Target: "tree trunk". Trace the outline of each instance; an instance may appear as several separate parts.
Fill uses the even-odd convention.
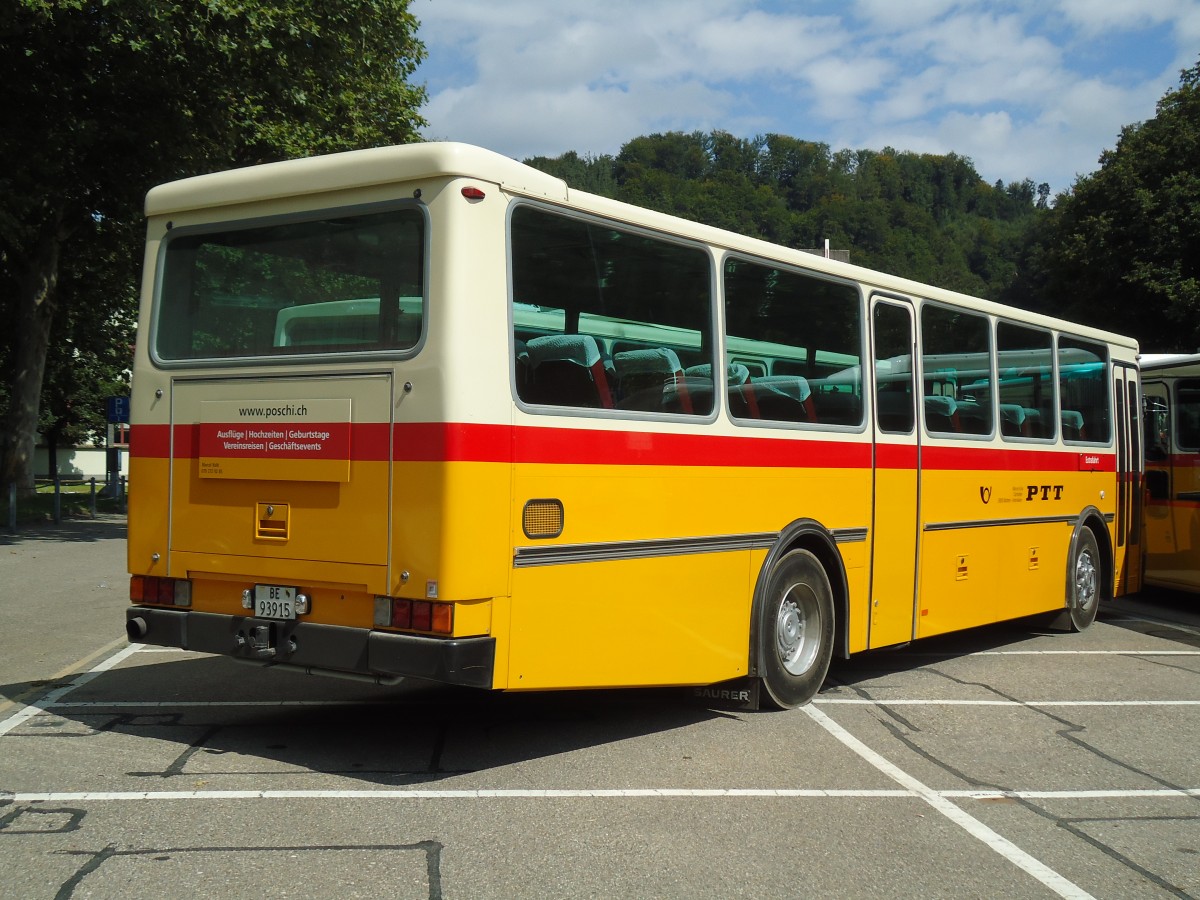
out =
[[[8,420],[0,431],[0,487],[16,482],[18,494],[26,495],[34,493],[34,453],[39,417],[39,407],[52,321],[56,306],[56,290],[62,240],[60,215],[58,227],[48,229],[33,250],[24,277],[17,279],[16,316],[11,324],[16,334],[9,385],[10,410]]]

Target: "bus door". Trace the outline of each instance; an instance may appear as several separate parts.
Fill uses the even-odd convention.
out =
[[[295,377],[176,378],[172,384],[171,413],[175,435],[191,435],[191,440],[173,440],[174,472],[170,488],[170,526],[171,574],[192,571],[222,574],[259,573],[283,586],[314,579],[313,571],[297,565],[309,562],[345,564],[334,578],[325,567],[321,581],[342,579],[363,585],[365,591],[381,594],[388,589],[391,412],[394,408],[391,374]]]
[[[874,648],[904,643],[914,638],[914,613],[916,602],[919,505],[919,445],[914,386],[914,317],[912,304],[890,298],[872,297],[872,309],[874,470],[871,589],[868,646]]]
[[[1144,580],[1155,585],[1192,591],[1200,590],[1200,380],[1167,380],[1144,383],[1145,403],[1146,505],[1144,521],[1145,570]]]
[[[1141,589],[1142,573],[1142,521],[1143,493],[1141,479],[1141,404],[1139,394],[1138,371],[1135,366],[1116,364],[1114,368],[1114,405],[1116,412],[1117,452],[1117,502],[1115,528],[1114,595],[1119,596],[1136,592]]]
[[[1171,425],[1169,386],[1159,381],[1143,382],[1145,477],[1145,498],[1143,544],[1145,548],[1147,574],[1170,567],[1169,558],[1175,549],[1170,499],[1172,494],[1171,475]]]

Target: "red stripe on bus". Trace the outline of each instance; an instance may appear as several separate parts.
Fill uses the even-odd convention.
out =
[[[389,459],[389,433],[394,447],[390,455],[395,461],[502,462],[555,464],[744,467],[870,468],[871,444],[861,441],[846,441],[800,437],[772,438],[457,423],[401,423],[392,428],[383,423],[359,423],[352,425],[350,454],[352,460],[385,461]],[[1081,456],[1096,460],[1087,468],[1110,473],[1117,471],[1113,452],[997,448],[990,446],[923,446],[920,453],[924,469],[955,471],[1079,471]],[[131,457],[169,458],[172,434],[169,426],[140,424],[131,428]],[[915,444],[876,444],[876,466],[895,469],[917,468]],[[195,425],[179,425],[173,431],[176,458],[199,458],[199,428]]]
[[[876,445],[875,452],[875,463],[877,468],[890,469],[916,469],[918,459],[917,448],[916,444],[887,444],[881,443]]]
[[[767,438],[529,427],[514,428],[514,462],[529,463],[744,467],[867,468],[871,464],[869,443],[794,438],[772,439]]]
[[[512,426],[456,423],[412,423],[395,425],[392,457],[396,461],[415,462],[436,461],[511,462]]]
[[[168,458],[170,453],[170,426],[141,424],[136,427],[131,427],[129,435],[130,457],[147,458]]]
[[[1020,470],[1041,471],[1096,471],[1114,473],[1116,469],[1116,457],[1112,452],[1082,451],[1073,449],[1059,450],[1010,449],[1006,448],[954,446],[927,446],[922,447],[922,467],[926,469],[949,470],[1006,471]],[[1096,461],[1084,467],[1080,461],[1082,455]]]
[[[866,467],[869,463],[869,445],[862,443],[677,434],[542,427],[423,423],[397,425],[394,458],[398,461],[444,461],[511,462],[534,464],[697,466],[828,467]]]

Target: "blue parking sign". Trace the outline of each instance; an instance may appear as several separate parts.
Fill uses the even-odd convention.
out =
[[[126,396],[107,397],[107,420],[109,424],[129,423],[130,419],[130,406],[129,402],[130,398]]]

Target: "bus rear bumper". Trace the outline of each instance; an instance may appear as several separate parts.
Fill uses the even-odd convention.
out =
[[[169,609],[133,606],[127,610],[127,632],[132,642],[224,655],[269,665],[275,664],[367,676],[410,677],[469,687],[492,688],[496,640],[490,637],[438,638],[296,621],[281,621]]]

